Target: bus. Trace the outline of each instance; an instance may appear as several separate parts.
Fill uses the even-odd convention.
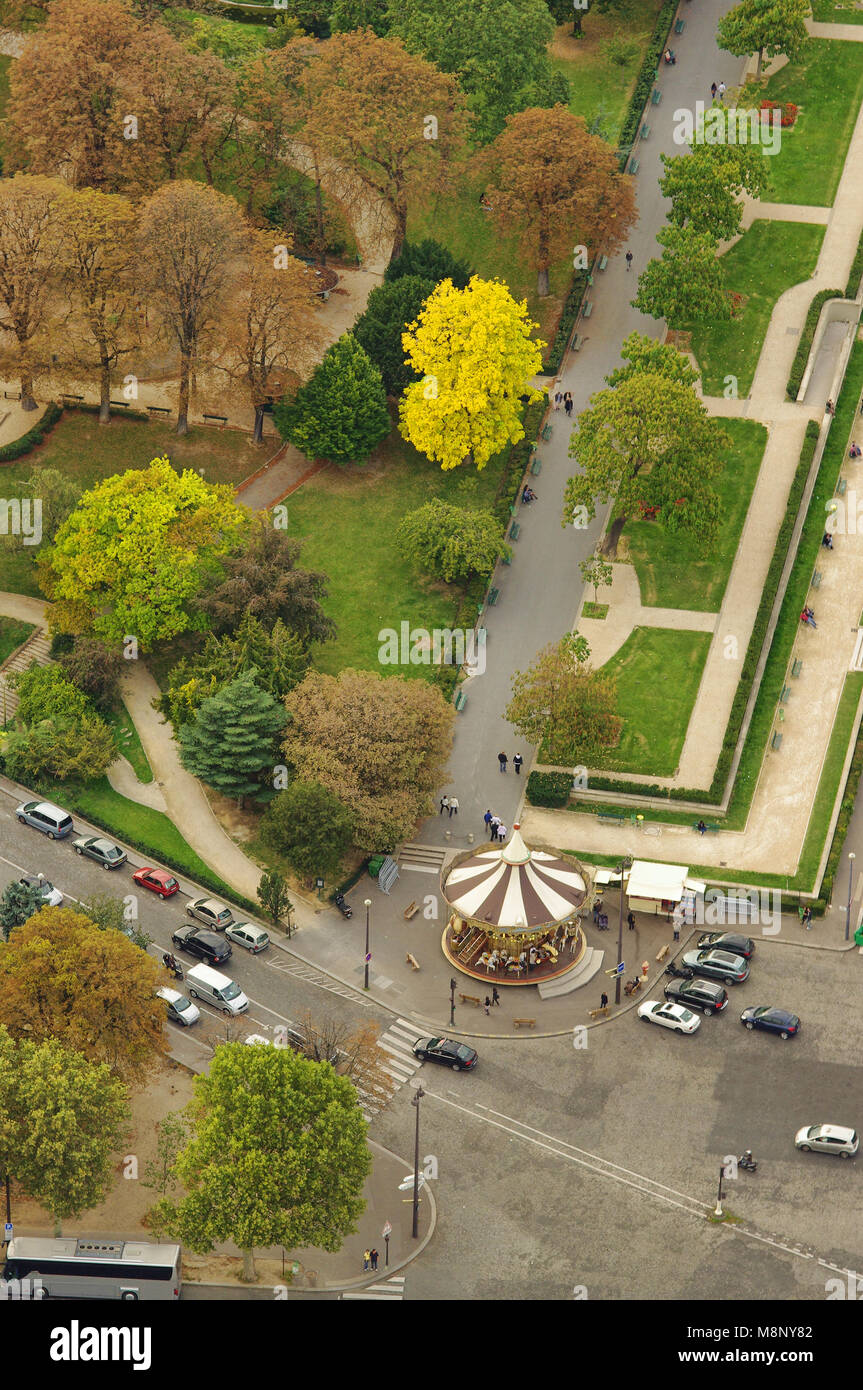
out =
[[[60,1238],[15,1238],[8,1244],[3,1274],[6,1297],[63,1298],[67,1299],[174,1300],[179,1298],[181,1283],[181,1249],[180,1245],[106,1239]]]

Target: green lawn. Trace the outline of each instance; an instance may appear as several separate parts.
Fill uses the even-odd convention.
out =
[[[378,670],[379,629],[399,629],[402,621],[429,629],[450,627],[458,588],[427,578],[397,549],[393,534],[404,515],[433,497],[459,501],[461,469],[444,473],[438,465],[420,456],[395,434],[380,447],[369,466],[342,470],[332,466],[314,476],[288,503],[290,532],[303,540],[302,565],[324,571],[329,577],[329,596],[323,606],[338,625],[337,639],[316,650],[316,666],[333,674],[348,666]],[[477,475],[476,504],[491,506],[505,458],[497,456]],[[429,674],[429,666],[400,667],[400,674]]]
[[[787,64],[766,82],[765,96],[780,102],[791,101],[801,107],[796,126],[782,131],[782,145],[779,153],[770,159],[772,183],[768,196],[771,201],[800,203],[821,206],[832,205],[863,95],[863,44],[836,40],[811,40],[806,50],[805,64]]]
[[[136,729],[124,705],[119,703],[105,718],[114,731],[118,751],[132,766],[140,783],[152,783],[153,774]]]
[[[863,24],[863,10],[855,5],[855,0],[810,0],[813,18],[816,22],[848,24]]]
[[[654,522],[635,520],[627,522],[623,535],[627,554],[637,571],[642,601],[645,605],[711,612],[719,611],[758,474],[767,438],[767,428],[753,421],[732,419],[720,421],[733,442],[726,456],[726,466],[716,483],[721,501],[721,523],[713,551],[702,556],[690,541],[670,533]]]
[[[24,643],[31,633],[35,630],[34,625],[7,617],[0,617],[0,665],[2,665],[15,650]]]
[[[750,390],[768,323],[776,301],[785,290],[809,277],[815,268],[825,229],[821,226],[758,219],[722,257],[729,290],[745,297],[735,317],[727,321],[685,325],[691,332],[692,347],[701,369],[705,394],[723,395],[726,375],[736,375],[738,396],[744,397]]]
[[[589,13],[583,20],[583,39],[572,39],[570,22],[558,27],[553,47],[552,67],[570,80],[570,108],[612,143],[617,140],[648,42],[663,0],[632,0],[625,14],[619,7],[609,14]]]

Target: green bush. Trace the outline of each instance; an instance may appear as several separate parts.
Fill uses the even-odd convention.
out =
[[[111,409],[111,415],[117,418],[132,419],[144,422],[150,422],[151,416],[147,410],[137,410],[114,405]],[[70,401],[64,405],[64,409],[74,410],[84,413],[98,415],[100,411],[100,405],[86,402]]]
[[[559,772],[543,772],[533,771],[528,777],[526,791],[528,801],[533,805],[560,808],[567,804],[572,785],[572,775]]]
[[[582,301],[588,285],[588,272],[580,269],[575,274],[560,316],[558,327],[547,358],[543,366],[543,371],[548,374],[555,374],[561,365],[567,345],[579,313]]]
[[[857,295],[863,273],[863,232],[861,234],[856,253],[853,261],[846,288],[845,297],[849,299],[855,299]]]
[[[811,301],[786,388],[786,394],[790,400],[796,400],[802,381],[818,321],[823,306],[829,299],[842,298],[842,291],[834,289],[820,291]]]
[[[863,725],[861,725],[851,762],[838,817],[821,887],[819,899],[812,903],[813,912],[824,911],[832,896],[833,886],[850,820],[853,813],[863,767]]]
[[[641,120],[643,111],[654,85],[656,72],[666,45],[674,16],[678,7],[678,0],[666,0],[657,16],[653,35],[646,51],[640,72],[632,94],[627,112],[622,125],[618,145],[618,152],[621,170],[625,166]]]
[[[44,437],[53,427],[60,418],[63,412],[61,407],[50,401],[41,419],[26,433],[19,438],[0,448],[0,463],[13,461],[28,453],[32,449],[43,442]]]

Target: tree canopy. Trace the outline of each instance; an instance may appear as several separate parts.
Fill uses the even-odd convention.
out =
[[[434,498],[404,517],[396,534],[396,540],[403,553],[420,567],[448,582],[466,579],[476,574],[489,576],[501,555],[511,555],[510,549],[502,540],[500,523],[491,511],[471,510]]]
[[[429,280],[436,284],[445,279],[450,279],[457,289],[466,289],[472,273],[467,262],[456,258],[446,247],[432,238],[426,238],[416,242],[405,241],[398,256],[391,260],[384,273],[384,283],[388,284],[405,276],[417,277],[422,280]]]
[[[257,684],[257,668],[253,667],[201,702],[191,721],[181,725],[177,736],[180,747],[180,758],[186,769],[224,795],[237,799],[241,807],[246,796],[259,796],[272,788],[273,771],[278,736],[285,722],[284,712],[271,695]]]
[[[716,240],[710,233],[670,225],[661,229],[656,239],[662,249],[661,259],[651,259],[639,278],[636,296],[631,303],[642,312],[659,319],[665,318],[672,328],[679,328],[688,323],[729,319],[732,313],[732,300],[726,287],[724,270],[721,260],[716,255]]]
[[[346,333],[327,350],[308,382],[301,386],[292,400],[285,399],[274,408],[273,417],[281,435],[310,459],[322,458],[341,465],[365,462],[373,450],[390,432],[391,423],[386,403],[386,393],[380,371],[350,332]]]
[[[416,380],[416,374],[406,361],[402,339],[405,329],[415,321],[426,300],[435,288],[434,281],[414,276],[403,276],[374,288],[369,295],[366,308],[353,326],[353,336],[379,370],[388,396],[399,396],[409,382]]]
[[[580,634],[568,634],[557,643],[545,646],[525,672],[516,672],[512,682],[512,696],[504,716],[529,743],[546,746],[548,761],[568,763],[594,749],[616,742],[622,722],[616,712],[616,688],[613,678],[589,668],[589,646]]]
[[[791,62],[799,60],[808,41],[806,21],[809,16],[809,0],[742,0],[722,16],[717,27],[717,40],[721,48],[739,57],[758,53],[756,75],[760,75],[764,53],[771,57],[785,53]]]
[[[295,780],[271,802],[261,822],[261,839],[284,855],[293,869],[303,878],[322,877],[328,880],[336,873],[351,842],[355,818],[331,791],[317,783]]]
[[[283,622],[288,632],[296,635],[304,647],[328,640],[335,635],[335,625],[323,612],[321,601],[327,597],[327,575],[298,567],[302,543],[262,515],[254,520],[220,561],[220,572],[214,584],[198,599],[197,606],[216,635],[231,632],[240,627],[246,615],[254,618],[269,630],[278,621]]]

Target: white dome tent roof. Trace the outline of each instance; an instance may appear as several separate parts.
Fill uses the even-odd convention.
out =
[[[570,861],[548,852],[528,849],[517,826],[505,846],[480,850],[457,863],[448,875],[443,886],[444,895],[451,908],[463,918],[486,924],[493,930],[510,933],[531,932],[572,918],[587,897],[587,885],[579,869]]]

